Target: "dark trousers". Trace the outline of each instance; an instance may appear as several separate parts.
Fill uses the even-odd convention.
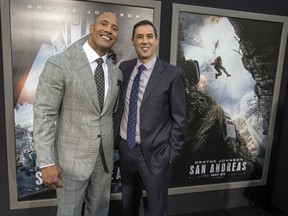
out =
[[[135,216],[139,215],[140,201],[142,197],[142,192],[144,188],[146,190],[148,205],[149,216],[168,216],[168,211],[167,205],[168,199],[169,175],[170,169],[168,165],[160,174],[154,175],[149,169],[146,164],[143,154],[141,146],[137,143],[135,147],[130,150],[126,144],[125,140],[121,140],[119,148],[120,156],[120,169],[121,173],[122,193],[122,216]]]

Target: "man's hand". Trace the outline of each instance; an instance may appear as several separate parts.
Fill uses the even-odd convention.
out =
[[[63,186],[60,182],[60,180],[63,180],[63,176],[62,176],[60,168],[55,165],[54,165],[46,167],[42,168],[41,167],[42,178],[44,182],[44,184],[50,188],[51,189],[62,188]]]

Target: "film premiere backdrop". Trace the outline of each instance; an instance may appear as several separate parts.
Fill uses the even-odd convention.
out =
[[[179,161],[171,167],[171,182],[169,194],[173,194],[261,185],[265,184],[267,176],[273,132],[282,68],[287,31],[287,19],[280,17],[174,4],[173,13],[171,43],[171,63],[181,67],[185,72],[188,124],[184,149]],[[154,1],[137,2],[126,0],[120,2],[112,1],[55,1],[5,0],[1,12],[2,28],[11,30],[3,33],[3,50],[11,55],[4,55],[5,102],[7,133],[7,146],[8,152],[10,204],[11,208],[23,208],[55,205],[55,193],[44,186],[38,169],[35,164],[36,155],[33,146],[33,102],[39,76],[48,57],[60,52],[72,43],[89,33],[89,27],[96,15],[106,10],[114,11],[118,17],[121,26],[118,41],[108,57],[117,65],[124,60],[135,57],[134,49],[130,42],[132,27],[138,20],[147,19],[153,21],[160,33],[160,2]],[[112,199],[120,199],[121,187],[121,177],[118,166],[119,156],[115,150],[115,164],[111,188]],[[228,74],[224,72],[216,79],[217,68],[210,64],[220,55]],[[264,30],[272,28],[274,30],[272,35]],[[247,35],[253,26],[257,30]]]

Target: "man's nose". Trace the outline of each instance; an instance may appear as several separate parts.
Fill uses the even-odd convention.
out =
[[[148,43],[148,38],[145,36],[144,35],[142,43],[146,43],[144,44]]]
[[[108,25],[105,27],[105,31],[109,33],[112,33],[113,28],[112,25]]]

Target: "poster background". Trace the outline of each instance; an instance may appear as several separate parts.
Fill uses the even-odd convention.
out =
[[[171,183],[172,193],[176,193],[180,185],[185,188],[179,189],[183,192],[217,190],[225,188],[232,188],[261,185],[266,183],[272,143],[275,117],[281,76],[284,56],[283,49],[286,43],[287,33],[287,18],[281,17],[240,12],[176,4],[173,4],[173,10],[171,50],[177,50],[171,53],[170,62],[182,68],[185,73],[188,123],[185,146],[179,161],[173,166],[183,169],[172,169]],[[222,71],[222,76],[216,76],[217,72],[212,64],[218,56],[221,56],[223,64],[229,76]],[[189,189],[189,185],[196,186]]]

